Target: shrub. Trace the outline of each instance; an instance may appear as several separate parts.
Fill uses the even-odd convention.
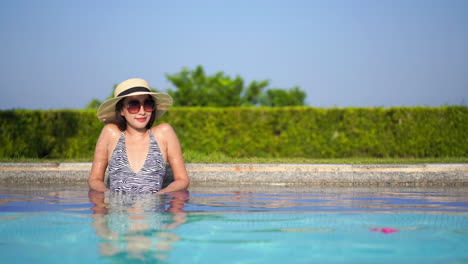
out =
[[[174,107],[157,122],[169,122],[175,129],[184,150],[200,153],[218,153],[233,157],[297,157],[320,158],[369,157],[400,157],[404,158],[443,157],[467,157],[468,147],[466,133],[468,129],[468,106],[447,106],[442,107],[351,108],[331,108],[327,109],[308,107],[234,107],[220,108],[198,107]],[[27,157],[32,158],[92,158],[96,141],[103,126],[97,119],[94,110],[56,110],[50,111],[10,110],[0,112],[0,157],[9,158]]]

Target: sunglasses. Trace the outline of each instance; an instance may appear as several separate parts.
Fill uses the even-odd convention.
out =
[[[126,106],[127,109],[130,114],[135,114],[139,112],[141,107],[141,103],[139,101],[135,100],[133,101],[129,101]],[[155,101],[151,100],[145,100],[143,103],[143,108],[145,112],[152,112],[155,108]]]

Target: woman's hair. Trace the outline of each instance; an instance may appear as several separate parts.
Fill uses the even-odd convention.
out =
[[[126,98],[122,98],[116,105],[115,116],[116,120],[116,124],[119,128],[121,131],[125,131],[127,127],[127,122],[125,118],[121,115],[121,111],[123,110],[124,104],[124,99]],[[154,123],[156,118],[156,115],[157,103],[156,106],[154,110],[153,110],[149,121],[147,125],[146,126],[147,129],[150,129]],[[152,101],[153,100],[155,99],[151,97]]]

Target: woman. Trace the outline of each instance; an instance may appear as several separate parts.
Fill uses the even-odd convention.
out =
[[[114,90],[114,98],[105,101],[98,109],[98,117],[105,125],[97,141],[92,168],[89,178],[89,185],[91,189],[100,192],[110,191],[136,193],[156,193],[161,194],[186,189],[189,184],[189,179],[186,171],[179,141],[172,127],[168,124],[162,124],[152,127],[155,120],[161,116],[172,104],[172,98],[167,94],[151,92],[148,83],[142,79],[129,79],[119,84]],[[171,165],[174,177],[174,181],[162,190],[167,161]],[[109,188],[104,185],[104,177],[106,168],[108,168]]]

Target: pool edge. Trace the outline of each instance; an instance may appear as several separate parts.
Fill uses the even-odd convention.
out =
[[[186,164],[187,171],[194,184],[200,183],[253,184],[296,184],[340,186],[455,186],[468,185],[468,164],[463,163],[443,164],[434,164],[429,164]],[[91,163],[0,163],[0,183],[73,183],[86,182],[91,168]]]

